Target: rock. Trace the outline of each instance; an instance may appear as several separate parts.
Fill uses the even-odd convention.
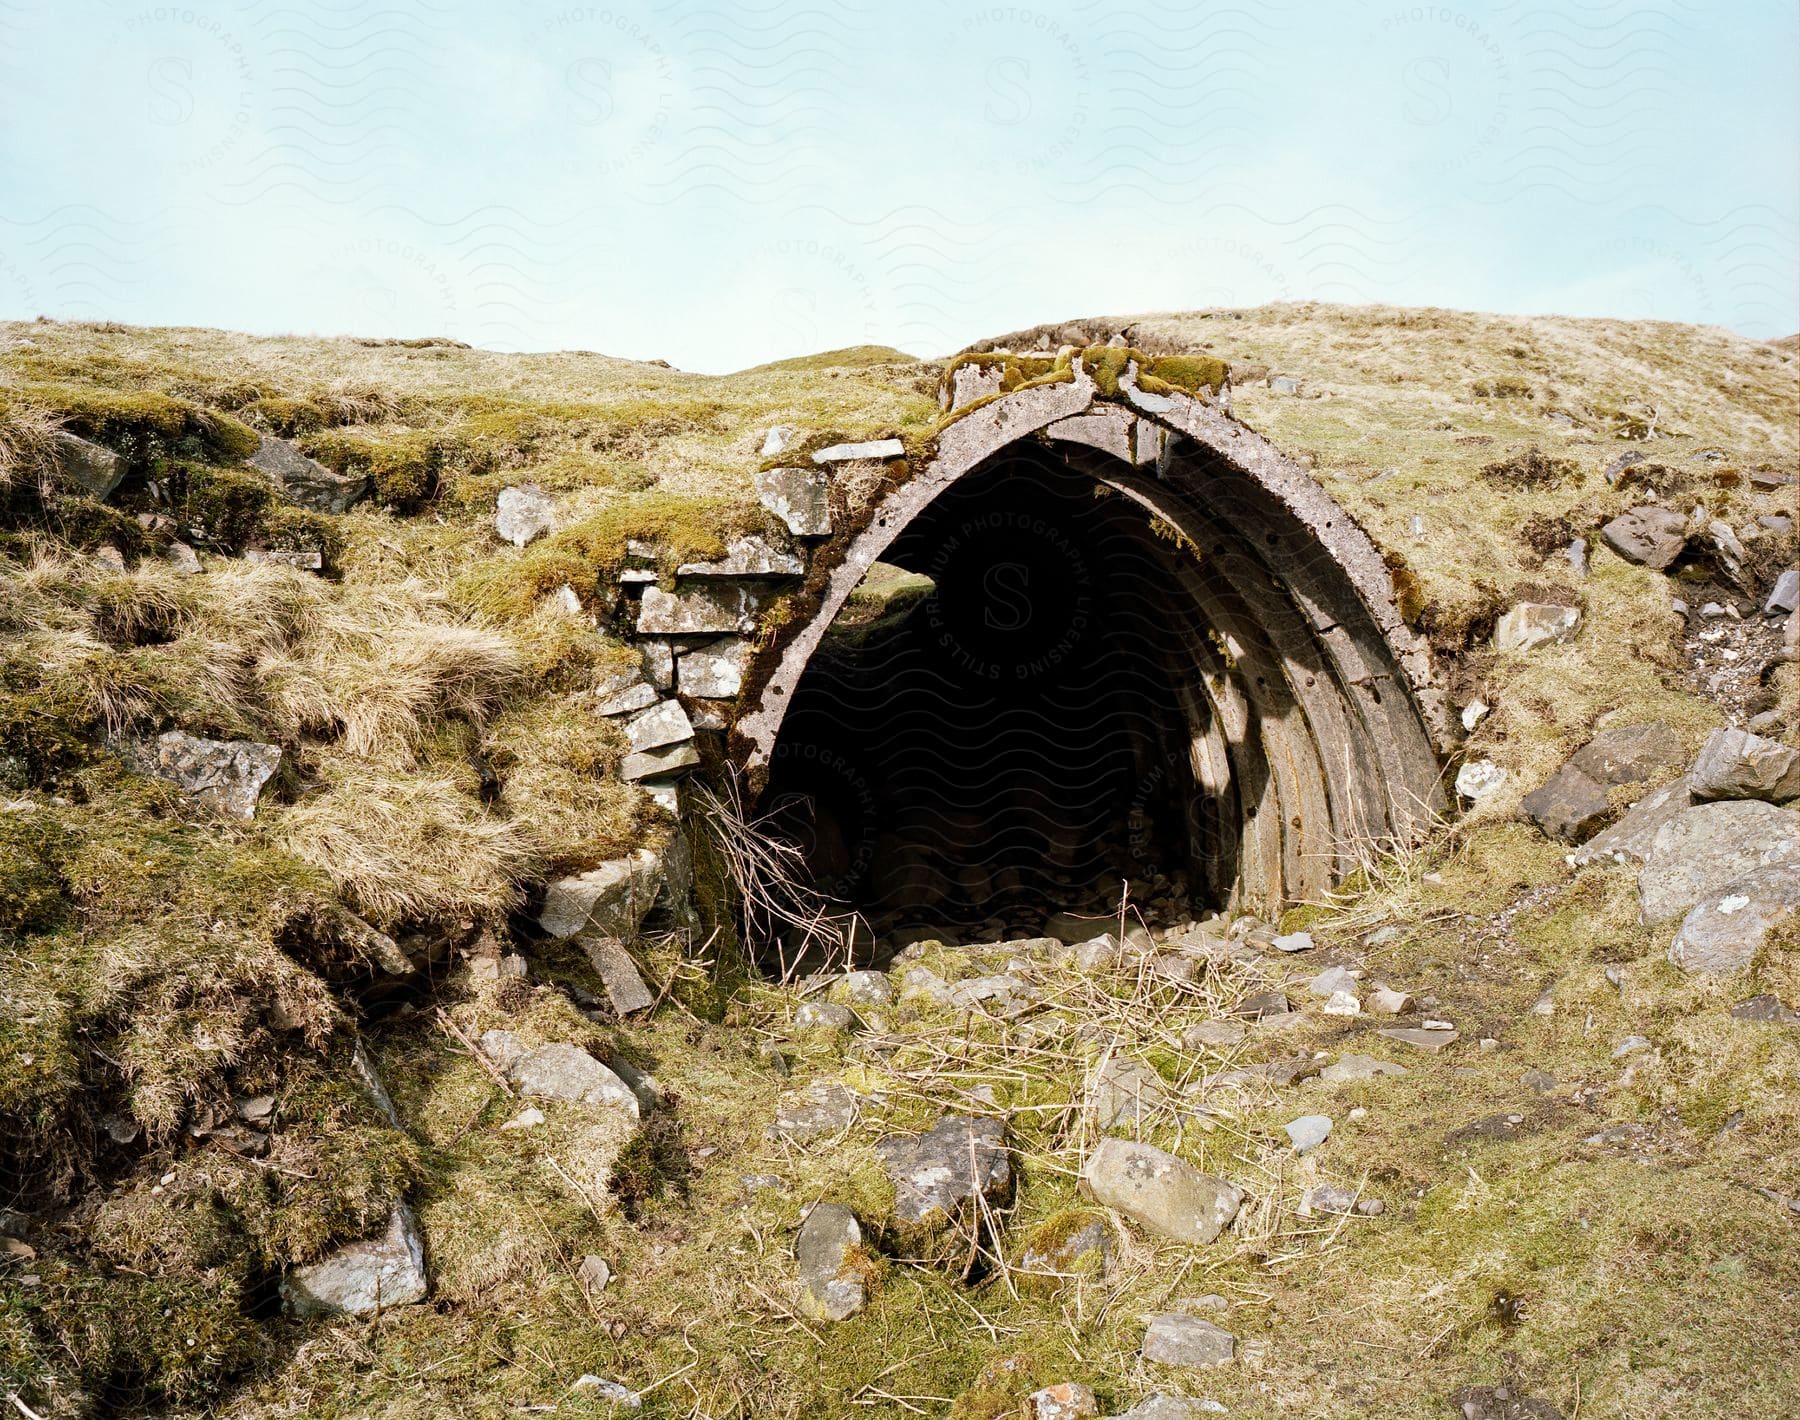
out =
[[[647,681],[639,680],[620,689],[599,695],[594,706],[595,712],[604,717],[611,717],[640,711],[656,704],[661,697],[655,687]]]
[[[1097,1072],[1088,1097],[1099,1130],[1108,1131],[1123,1125],[1134,1133],[1142,1129],[1159,1109],[1165,1108],[1169,1102],[1169,1092],[1161,1075],[1152,1068],[1130,1059],[1115,1056],[1108,1059]]]
[[[1276,374],[1269,377],[1268,385],[1272,392],[1287,395],[1298,395],[1300,388],[1300,381],[1294,377]]]
[[[1702,747],[1688,778],[1691,795],[1697,800],[1756,799],[1781,804],[1800,796],[1800,751],[1742,729],[1720,729],[1712,732]]]
[[[543,930],[555,939],[567,939],[585,933],[629,941],[661,890],[664,878],[663,856],[645,847],[624,858],[612,860],[582,874],[550,882],[538,921]]]
[[[1632,806],[1617,823],[1592,839],[1568,859],[1573,866],[1581,867],[1603,859],[1623,863],[1640,864],[1647,859],[1656,833],[1667,821],[1690,806],[1692,801],[1685,778],[1656,789]]]
[[[978,977],[949,984],[948,995],[950,1004],[961,1010],[979,1010],[1007,1019],[1015,1018],[1038,1004],[1038,993],[1016,976],[1003,974]]]
[[[1800,1013],[1786,1007],[1776,995],[1763,993],[1732,1006],[1730,1015],[1737,1020],[1789,1025],[1800,1024]]]
[[[1111,1268],[1112,1241],[1110,1228],[1104,1216],[1075,1214],[1065,1227],[1056,1219],[1037,1231],[1023,1252],[1018,1265],[1022,1272],[1066,1276],[1085,1269],[1090,1260],[1097,1271],[1104,1273]]]
[[[754,631],[760,599],[753,589],[733,582],[711,582],[669,593],[654,585],[644,587],[636,624],[640,635],[697,635],[731,633],[747,634]]]
[[[1440,1030],[1397,1028],[1379,1030],[1379,1035],[1433,1054],[1439,1053],[1460,1038],[1456,1030]]]
[[[1228,1413],[1225,1405],[1213,1400],[1163,1394],[1155,1394],[1109,1420],[1199,1420],[1205,1416]]]
[[[1182,1037],[1182,1047],[1189,1051],[1204,1048],[1222,1051],[1242,1043],[1245,1035],[1245,1028],[1239,1021],[1207,1020],[1188,1027]]]
[[[129,470],[128,460],[116,452],[63,430],[56,430],[51,437],[51,454],[58,473],[101,501],[112,495]]]
[[[309,1265],[291,1269],[282,1280],[280,1289],[287,1311],[301,1317],[340,1315],[365,1316],[387,1308],[423,1301],[428,1290],[423,1241],[411,1209],[403,1203],[393,1209],[388,1228],[381,1238],[350,1244]]]
[[[184,575],[197,575],[203,572],[202,564],[192,547],[182,541],[172,541],[164,553],[164,560],[178,572]]]
[[[1385,1075],[1406,1075],[1408,1071],[1398,1064],[1355,1053],[1348,1053],[1321,1070],[1318,1077],[1322,1084],[1333,1085],[1362,1081]]]
[[[760,452],[762,458],[771,458],[783,452],[799,431],[798,425],[777,424],[771,427],[766,433]]]
[[[852,1032],[861,1025],[854,1012],[847,1006],[830,1002],[805,1001],[797,1007],[794,1014],[794,1027],[798,1030],[817,1030],[837,1032]]]
[[[633,751],[646,751],[686,742],[694,737],[693,726],[682,706],[676,700],[665,700],[633,717],[626,725],[626,732]]]
[[[1743,587],[1742,565],[1747,553],[1732,527],[1720,520],[1714,519],[1704,522],[1701,530],[1707,543],[1713,551],[1713,559],[1725,579],[1735,586]]]
[[[248,741],[214,741],[171,730],[160,735],[153,743],[140,746],[128,756],[138,770],[170,782],[212,810],[245,821],[252,819],[260,793],[279,765],[283,753],[279,746]]]
[[[1332,1122],[1329,1117],[1321,1115],[1304,1115],[1286,1124],[1284,1128],[1290,1139],[1294,1152],[1302,1155],[1310,1152],[1324,1142],[1332,1131]]]
[[[762,536],[751,534],[729,539],[725,557],[714,561],[683,563],[677,567],[677,575],[710,578],[779,578],[803,576],[806,570],[805,560],[800,556],[773,546]]]
[[[1290,954],[1313,949],[1314,944],[1310,932],[1300,931],[1274,937],[1271,945],[1277,950]]]
[[[1762,610],[1766,616],[1779,616],[1792,614],[1800,604],[1800,571],[1790,568],[1779,574]]]
[[[1481,699],[1477,698],[1464,707],[1460,715],[1460,721],[1466,733],[1472,734],[1479,725],[1491,712],[1491,708]]]
[[[1598,784],[1610,786],[1644,782],[1662,771],[1678,770],[1686,762],[1686,752],[1681,740],[1665,723],[1656,721],[1607,730],[1596,735],[1570,758],[1569,764]]]
[[[520,549],[555,526],[555,507],[553,501],[535,483],[503,488],[498,495],[495,522],[496,532],[503,539]]]
[[[1616,483],[1625,470],[1646,460],[1649,456],[1641,450],[1631,450],[1620,454],[1610,462],[1603,472],[1603,476],[1608,485]]]
[[[1575,607],[1556,604],[1522,602],[1509,609],[1500,619],[1493,636],[1493,643],[1497,651],[1530,651],[1545,645],[1568,641],[1575,633],[1580,620],[1580,611]]]
[[[674,688],[674,651],[666,641],[651,641],[643,644],[642,649],[644,670],[653,685],[666,692]]]
[[[1210,1244],[1236,1216],[1242,1201],[1242,1192],[1225,1180],[1210,1176],[1184,1161],[1150,1145],[1104,1137],[1089,1156],[1082,1173],[1082,1189],[1091,1199],[1128,1217],[1152,1233],[1192,1245]]]
[[[1543,784],[1520,800],[1520,808],[1547,836],[1577,843],[1592,833],[1610,812],[1610,804],[1605,789],[1588,775],[1570,763],[1564,765]]]
[[[243,551],[244,560],[253,564],[284,566],[302,571],[319,572],[323,570],[323,554],[320,550],[268,549],[251,548]]]
[[[690,742],[627,754],[620,766],[620,777],[629,783],[680,773],[700,764],[699,750]]]
[[[1349,1214],[1356,1211],[1357,1199],[1353,1190],[1326,1184],[1314,1186],[1303,1191],[1299,1213],[1303,1218],[1314,1213]]]
[[[846,973],[833,989],[847,1001],[855,1004],[881,1006],[892,1005],[895,999],[893,988],[887,973],[875,970],[859,970]]]
[[[264,433],[258,448],[249,456],[247,463],[269,478],[288,501],[320,513],[342,514],[369,492],[371,481],[368,475],[337,474],[304,454],[288,440]]]
[[[641,1409],[642,1402],[637,1393],[620,1383],[591,1374],[582,1374],[570,1387],[571,1393],[621,1406],[632,1411]]]
[[[834,445],[817,451],[812,454],[813,463],[820,465],[870,459],[883,460],[904,457],[905,447],[900,439],[878,440]]]
[[[769,1131],[771,1136],[789,1139],[801,1143],[843,1134],[855,1121],[858,1097],[841,1084],[834,1082],[815,1083],[802,1091],[783,1094],[777,1103],[775,1120]]]
[[[1727,885],[1722,891],[1699,902],[1686,914],[1667,953],[1671,962],[1687,972],[1724,973],[1748,967],[1775,928],[1791,916],[1800,904],[1800,866],[1786,864],[1749,873]]]
[[[1338,991],[1354,991],[1362,973],[1340,966],[1332,966],[1320,972],[1308,982],[1307,989],[1311,995],[1328,998]]]
[[[1564,556],[1574,574],[1578,577],[1585,578],[1589,572],[1589,544],[1585,538],[1575,538],[1564,550]]]
[[[546,1117],[542,1111],[534,1107],[528,1107],[512,1118],[502,1123],[499,1127],[502,1131],[522,1130],[538,1126],[546,1122]]]
[[[1563,1414],[1546,1400],[1517,1396],[1508,1386],[1493,1387],[1466,1387],[1451,1397],[1451,1413],[1461,1420],[1564,1420]]]
[[[491,1029],[480,1037],[480,1047],[524,1097],[603,1106],[617,1110],[635,1122],[641,1115],[638,1097],[618,1075],[579,1046],[562,1041],[526,1048],[512,1032]]]
[[[1646,505],[1633,508],[1602,526],[1600,536],[1607,546],[1627,561],[1664,572],[1680,555],[1685,547],[1687,538],[1685,517],[1671,509],[1654,505]]]
[[[1076,1382],[1061,1382],[1031,1393],[1026,1399],[1025,1412],[1029,1420],[1090,1420],[1098,1415],[1098,1405],[1094,1392],[1086,1385]]]
[[[1004,1202],[1011,1193],[1013,1176],[1001,1121],[989,1118],[952,1115],[945,1118],[925,1134],[912,1137],[890,1135],[874,1145],[896,1190],[895,1214],[903,1226],[934,1232],[968,1209],[978,1195],[995,1204]]]
[[[725,699],[737,696],[742,688],[744,670],[752,645],[740,637],[726,637],[680,652],[677,657],[678,684],[684,695]]]
[[[619,939],[611,936],[585,934],[582,938],[582,945],[600,977],[614,1013],[621,1018],[656,1005],[656,997],[647,987],[635,963]]]
[[[122,574],[127,570],[123,554],[119,548],[108,544],[96,548],[91,555],[91,559],[94,564],[105,571]]]
[[[1502,788],[1508,777],[1505,769],[1488,760],[1471,760],[1464,763],[1459,769],[1455,779],[1455,791],[1464,798],[1477,802]]]
[[[1409,994],[1378,984],[1377,989],[1369,996],[1367,1006],[1374,1013],[1388,1015],[1399,1015],[1406,1011],[1412,1002]]]
[[[1236,1339],[1229,1332],[1209,1321],[1180,1312],[1162,1314],[1151,1321],[1146,1331],[1142,1349],[1145,1359],[1161,1364],[1196,1369],[1228,1365],[1235,1356]]]
[[[797,1235],[795,1249],[805,1311],[817,1320],[843,1321],[863,1310],[867,1303],[866,1267],[862,1231],[852,1211],[840,1204],[821,1202],[811,1208]]]
[[[597,1255],[589,1254],[584,1257],[576,1272],[576,1279],[583,1289],[591,1295],[597,1295],[605,1290],[611,1279],[612,1273],[610,1266],[605,1260]]]
[[[821,471],[796,467],[783,467],[758,471],[752,476],[759,500],[764,508],[785,523],[791,533],[798,536],[828,536],[832,530],[829,477]]]
[[[1650,926],[1678,917],[1706,898],[1722,892],[1733,882],[1758,869],[1800,863],[1800,812],[1753,800],[1731,800],[1699,804],[1681,811],[1658,828],[1638,878],[1641,921]]]
[[[1288,998],[1278,990],[1252,995],[1241,1002],[1232,1014],[1241,1018],[1256,1019],[1289,1014],[1292,1009]]]

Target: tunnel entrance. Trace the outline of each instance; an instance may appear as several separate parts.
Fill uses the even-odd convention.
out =
[[[1159,537],[1151,514],[1043,445],[1013,445],[939,497],[900,534],[822,639],[797,688],[772,760],[762,805],[770,830],[802,846],[818,889],[864,916],[877,934],[932,930],[1035,936],[1051,911],[1116,911],[1124,880],[1139,903],[1167,916],[1221,904],[1231,875],[1226,844],[1206,840],[1187,748],[1191,737],[1179,686],[1191,670],[1170,617],[1182,547],[1172,528]]]
[[[903,939],[914,929],[1000,936],[1035,934],[1051,912],[1115,912],[1123,890],[1146,916],[1177,920],[1219,909],[1271,915],[1326,891],[1365,855],[1417,838],[1445,805],[1439,775],[1445,716],[1424,643],[1405,625],[1383,554],[1307,472],[1229,415],[1224,396],[1137,388],[1135,356],[1104,393],[1082,359],[1062,378],[1004,391],[949,376],[945,403],[969,406],[946,422],[929,463],[893,484],[815,555],[803,608],[758,655],[730,742],[762,830],[791,845],[812,885],[871,935]]]

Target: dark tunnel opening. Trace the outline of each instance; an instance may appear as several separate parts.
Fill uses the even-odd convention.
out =
[[[936,498],[896,539],[812,655],[782,725],[759,806],[766,830],[801,847],[814,887],[889,940],[923,932],[1035,936],[1051,912],[1116,913],[1125,883],[1137,909],[1173,920],[1220,906],[1235,874],[1235,841],[1217,831],[1192,766],[1193,716],[1205,714],[1194,680],[1193,627],[1176,565],[1193,551],[1135,502],[1065,461],[1048,445],[1025,441],[1007,448]]]

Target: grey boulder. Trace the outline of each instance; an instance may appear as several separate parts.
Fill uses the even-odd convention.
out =
[[[1697,800],[1758,799],[1781,804],[1800,796],[1800,751],[1776,741],[1739,729],[1715,729],[1705,742],[1689,775],[1691,792]]]
[[[342,514],[370,490],[369,477],[337,474],[304,454],[288,441],[273,435],[263,434],[259,446],[248,458],[247,463],[271,480],[288,501],[319,512]]]
[[[1161,1364],[1192,1369],[1212,1368],[1229,1364],[1235,1356],[1236,1339],[1232,1334],[1213,1323],[1186,1313],[1176,1312],[1158,1316],[1150,1322],[1145,1334],[1142,1350],[1145,1359]]]
[[[797,467],[780,467],[756,472],[753,478],[759,500],[764,508],[783,522],[792,534],[799,536],[826,536],[832,531],[829,478],[822,470]]]
[[[59,429],[51,437],[51,454],[59,474],[96,498],[104,501],[115,490],[128,471],[128,461],[115,451]]]
[[[1650,926],[1678,917],[1711,895],[1723,892],[1731,883],[1759,869],[1785,867],[1792,873],[1800,862],[1800,812],[1753,800],[1729,800],[1693,805],[1670,818],[1656,832],[1638,879],[1641,921]]]
[[[1203,1173],[1191,1164],[1152,1146],[1109,1137],[1101,1140],[1090,1155],[1082,1173],[1082,1189],[1091,1199],[1126,1216],[1154,1234],[1184,1243],[1202,1245],[1212,1242],[1237,1215],[1243,1193],[1229,1182]]]
[[[1653,722],[1610,729],[1597,734],[1570,758],[1569,764],[1599,784],[1608,786],[1645,782],[1660,772],[1677,770],[1685,763],[1686,751],[1680,738],[1664,722]]]
[[[1656,834],[1665,823],[1691,806],[1692,798],[1685,778],[1653,790],[1633,805],[1618,822],[1586,843],[1580,850],[1570,856],[1573,866],[1580,867],[1602,860],[1641,865],[1648,857]]]
[[[534,483],[503,488],[497,498],[495,521],[496,532],[503,540],[521,548],[551,530],[555,523],[555,506],[549,496]]]
[[[552,937],[563,940],[584,933],[629,940],[661,890],[664,874],[662,855],[644,847],[626,858],[613,860],[581,874],[550,882],[539,918],[539,925]]]
[[[1576,607],[1557,604],[1522,602],[1509,609],[1499,620],[1492,639],[1495,649],[1503,652],[1511,650],[1530,651],[1546,645],[1567,641],[1574,636],[1580,621],[1580,612]]]
[[[805,1090],[783,1095],[777,1102],[775,1120],[769,1131],[771,1136],[804,1143],[841,1134],[850,1128],[856,1116],[857,1098],[850,1090],[835,1081],[810,1085]]]
[[[1564,765],[1542,785],[1523,797],[1519,807],[1547,836],[1577,843],[1598,828],[1611,808],[1604,787],[1570,762]]]
[[[863,1269],[859,1265],[864,1235],[853,1213],[843,1205],[822,1202],[811,1208],[796,1237],[795,1252],[801,1284],[804,1309],[816,1319],[841,1322],[861,1311],[867,1305],[867,1290]]]
[[[950,1115],[920,1137],[890,1136],[877,1142],[876,1151],[883,1160],[896,1192],[895,1214],[904,1226],[935,1232],[972,1207],[977,1196],[991,1203],[1003,1202],[1011,1193],[1013,1176],[1002,1123],[994,1118]]]
[[[1601,530],[1601,539],[1625,560],[1660,571],[1666,570],[1680,555],[1687,543],[1686,518],[1671,509],[1654,505],[1635,507],[1605,524]]]
[[[480,1047],[522,1096],[616,1108],[634,1121],[640,1117],[640,1100],[623,1079],[579,1046],[560,1042],[526,1048],[513,1032],[492,1029],[481,1036]]]
[[[277,770],[283,753],[278,746],[248,741],[213,741],[174,731],[161,734],[154,742],[140,747],[130,756],[141,771],[168,781],[215,811],[243,820],[252,819],[261,790]]]
[[[300,1317],[341,1315],[364,1316],[391,1307],[423,1301],[428,1289],[423,1240],[411,1209],[402,1203],[393,1210],[384,1236],[344,1246],[317,1262],[290,1270],[280,1284],[286,1310]]]
[[[1698,973],[1725,973],[1749,966],[1774,929],[1800,908],[1800,864],[1791,864],[1755,871],[1727,885],[1722,891],[1699,902],[1687,913],[1668,951],[1669,961],[1686,971]]]

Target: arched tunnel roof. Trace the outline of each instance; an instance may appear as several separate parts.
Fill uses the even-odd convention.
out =
[[[767,768],[794,693],[825,632],[868,569],[940,495],[1005,451],[1028,441],[1047,447],[1177,531],[1191,555],[1170,593],[1171,623],[1189,652],[1198,707],[1189,765],[1240,833],[1240,884],[1247,899],[1271,906],[1327,887],[1365,847],[1410,838],[1441,809],[1442,698],[1433,683],[1429,651],[1401,618],[1387,565],[1368,536],[1304,469],[1229,414],[1224,395],[1140,386],[1135,357],[1107,389],[1079,355],[1052,377],[1001,393],[997,374],[965,366],[948,374],[950,414],[930,460],[815,556],[803,615],[782,628],[752,664],[733,739],[734,754],[755,782]]]

